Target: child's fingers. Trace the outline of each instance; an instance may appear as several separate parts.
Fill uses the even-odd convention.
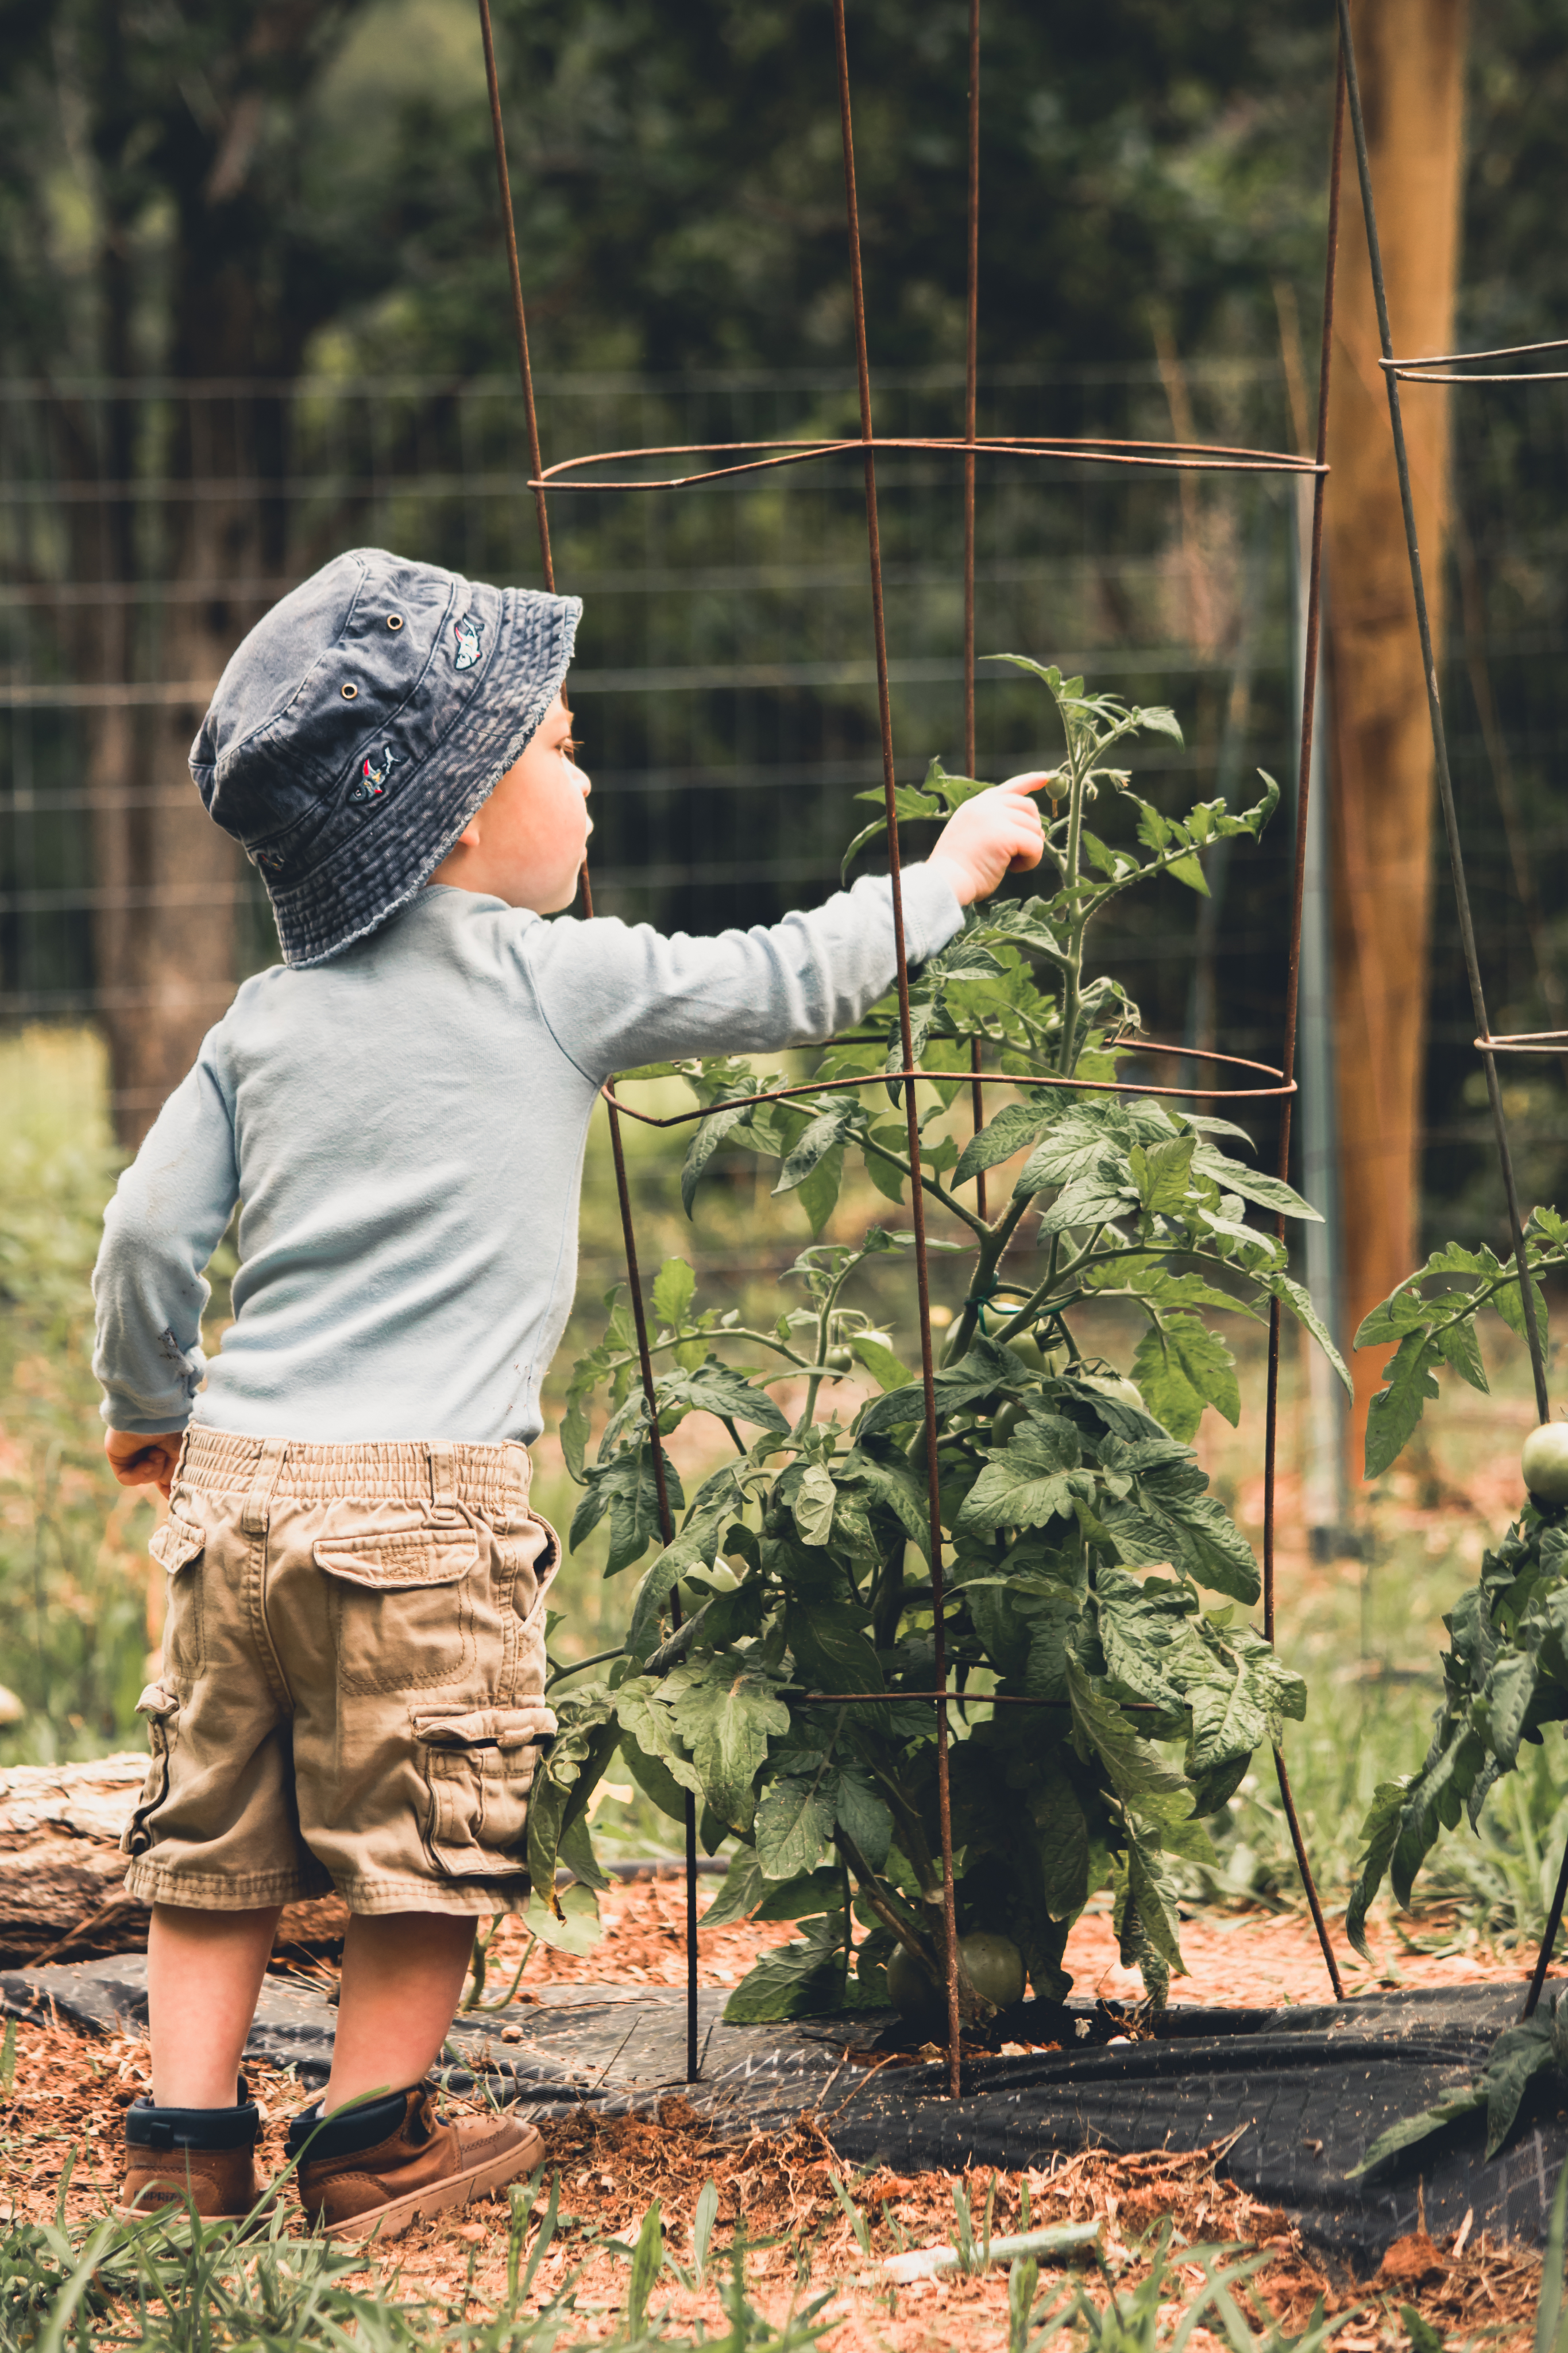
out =
[[[156,1485],[167,1499],[182,1440],[180,1432],[147,1437],[110,1430],[106,1433],[105,1449],[113,1473],[119,1482],[130,1486]]]
[[[1021,773],[1005,780],[997,789],[1005,793],[1036,794],[1056,781],[1056,771],[1032,771]]]

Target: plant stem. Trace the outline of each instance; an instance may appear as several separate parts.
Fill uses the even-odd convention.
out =
[[[1064,982],[1058,1070],[1061,1076],[1072,1075],[1078,1016],[1080,998],[1083,943],[1088,916],[1074,895],[1068,918],[1067,969]],[[1079,878],[1082,813],[1086,779],[1077,758],[1073,756],[1069,733],[1069,757],[1071,767],[1068,815],[1068,835],[1065,866],[1064,887],[1068,893],[1075,892]]]
[[[986,1222],[942,1187],[938,1178],[926,1176],[922,1170],[920,1180],[923,1189],[931,1195],[946,1209],[968,1226],[977,1236],[984,1237],[992,1230]],[[906,1177],[913,1175],[909,1156],[879,1144],[868,1136],[861,1140],[863,1153],[871,1154],[897,1167]]]
[[[619,1644],[579,1662],[570,1663],[556,1670],[547,1680],[544,1687],[547,1693],[562,1681],[585,1671],[589,1668],[620,1657],[624,1651],[624,1645]]]
[[[752,1342],[786,1356],[795,1366],[805,1370],[807,1360],[774,1334],[742,1326],[726,1326],[714,1331],[675,1333],[649,1343],[649,1354],[653,1355],[700,1340],[710,1343],[720,1338]],[[605,1377],[626,1366],[638,1364],[639,1359],[635,1351],[611,1359],[605,1367]],[[787,1376],[780,1375],[772,1377],[782,1378]]]
[[[829,1283],[824,1296],[818,1321],[816,1366],[811,1368],[805,1407],[795,1427],[797,1432],[809,1430],[814,1423],[816,1400],[822,1379],[833,1376],[833,1368],[826,1363],[831,1335],[831,1317],[840,1293],[849,1275],[863,1261],[860,1253],[848,1257]]]

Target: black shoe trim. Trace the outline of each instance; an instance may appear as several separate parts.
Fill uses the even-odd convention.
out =
[[[230,2106],[213,2108],[161,2107],[142,2096],[127,2110],[125,2119],[126,2142],[132,2147],[165,2150],[176,2147],[211,2152],[254,2147],[259,2131],[259,2112],[256,2103],[245,2098]]]
[[[374,2098],[325,2120],[316,2115],[314,2107],[292,2121],[288,2131],[286,2151],[289,2161],[303,2157],[311,2161],[330,2160],[356,2154],[384,2140],[403,2124],[413,2087]]]

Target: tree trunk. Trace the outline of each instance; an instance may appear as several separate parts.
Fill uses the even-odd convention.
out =
[[[16,1969],[145,1950],[149,1913],[122,1891],[126,1862],[118,1846],[146,1775],[146,1754],[121,1753],[90,1762],[0,1770],[0,1969]],[[349,1914],[336,1894],[286,1905],[275,1935],[274,1952],[284,1957],[338,1957]]]
[[[210,691],[255,613],[237,607],[226,588],[236,575],[255,578],[266,569],[258,556],[257,499],[243,493],[233,498],[194,496],[174,523],[174,558],[157,664],[163,680],[191,693],[148,711],[142,733],[144,784],[111,849],[126,877],[132,914],[121,935],[121,965],[104,998],[117,1132],[128,1148],[139,1144],[164,1099],[190,1068],[206,1029],[220,1017],[235,990],[237,916],[245,892],[243,858],[235,842],[207,818],[188,771],[188,753]],[[210,448],[201,451],[206,476],[230,477],[233,449]]]
[[[1345,1206],[1345,1299],[1351,1330],[1415,1265],[1419,1243],[1419,1170],[1432,878],[1433,759],[1426,696],[1354,156],[1346,135],[1326,527],[1331,574],[1335,780],[1331,811],[1341,1194]],[[1353,0],[1352,9],[1393,336],[1401,357],[1451,348],[1459,229],[1467,0]],[[1448,414],[1446,391],[1405,386],[1404,402],[1419,539],[1435,638],[1441,647]],[[1356,1356],[1351,1476],[1361,1478],[1366,1409],[1388,1350]]]

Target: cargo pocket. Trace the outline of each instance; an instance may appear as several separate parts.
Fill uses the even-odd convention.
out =
[[[458,1683],[468,1674],[473,1656],[472,1607],[464,1585],[479,1565],[479,1548],[473,1529],[465,1520],[448,1524],[422,1522],[403,1529],[318,1538],[312,1550],[316,1565],[333,1583],[330,1609],[341,1691],[352,1694],[382,1694]]]
[[[178,1697],[160,1683],[145,1687],[137,1704],[137,1713],[147,1718],[151,1754],[148,1772],[141,1796],[121,1841],[121,1852],[132,1859],[143,1853],[155,1842],[150,1820],[168,1796],[171,1754],[177,1736]]]
[[[152,1556],[169,1574],[169,1596],[163,1632],[163,1662],[168,1670],[187,1685],[201,1673],[205,1665],[205,1601],[203,1578],[195,1573],[206,1546],[205,1531],[174,1514],[153,1533],[148,1547]]]
[[[483,1709],[455,1716],[418,1715],[413,1724],[428,1798],[424,1841],[433,1862],[444,1875],[455,1878],[513,1876],[523,1871],[528,1798],[543,1744],[557,1729],[554,1713],[543,1706]]]
[[[561,1539],[552,1525],[541,1515],[529,1511],[530,1535],[542,1531],[543,1546],[514,1590],[514,1604],[518,1616],[516,1662],[510,1677],[510,1694],[521,1699],[543,1693],[548,1667],[545,1652],[548,1595],[563,1560]]]

